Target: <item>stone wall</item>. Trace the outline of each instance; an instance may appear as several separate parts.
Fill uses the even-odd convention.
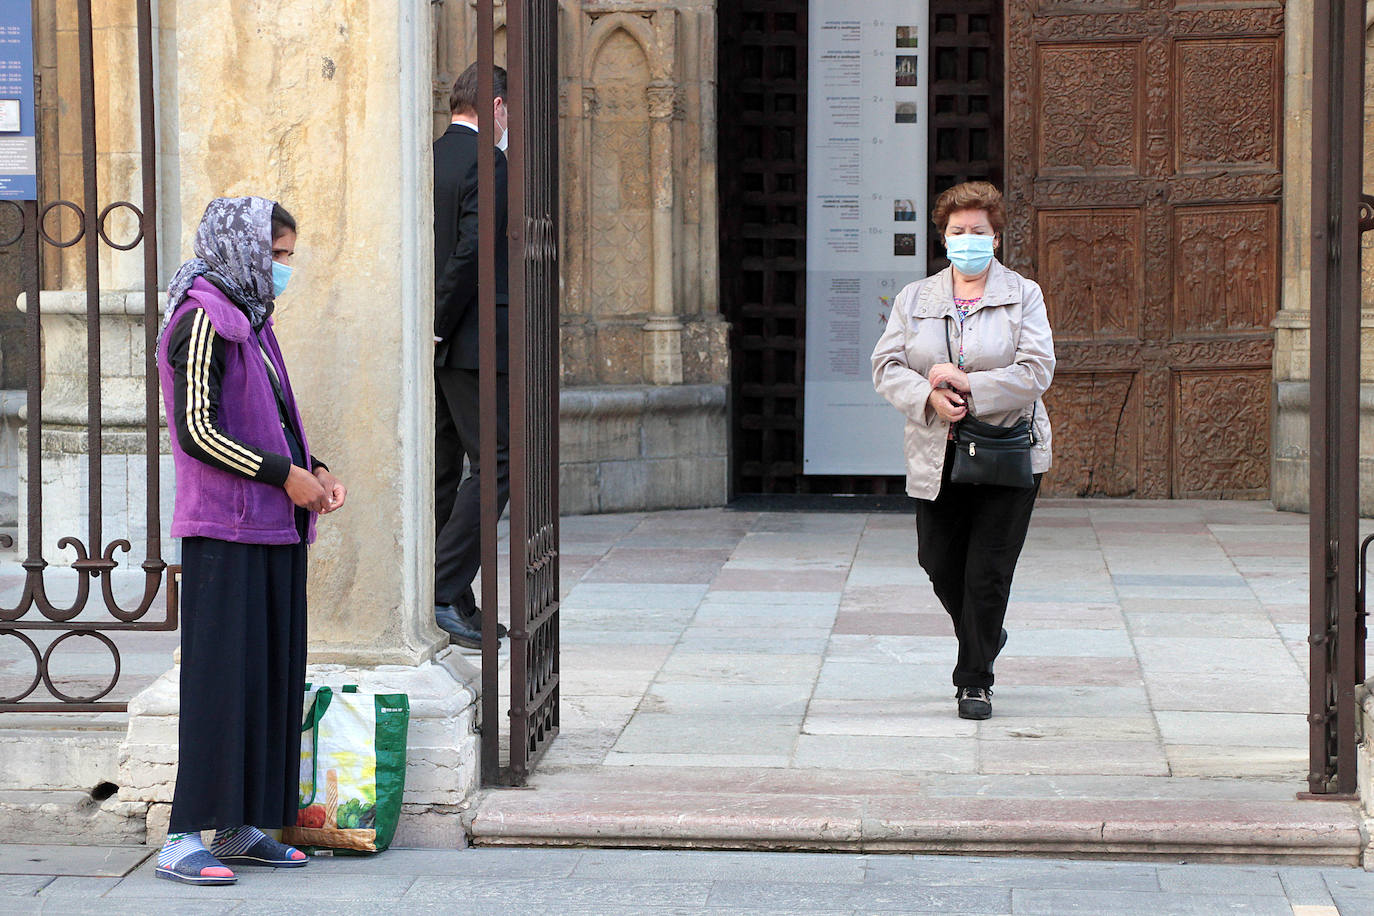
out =
[[[726,500],[728,346],[727,326],[720,316],[717,239],[715,70],[716,0],[570,0],[561,4],[560,175],[562,201],[561,320],[562,381],[564,385],[562,498],[565,513],[717,505]],[[439,8],[433,91],[436,134],[448,123],[447,98],[453,77],[476,58],[474,6],[450,0]],[[687,402],[700,433],[677,454],[630,454],[627,437],[593,428],[605,422],[618,429],[634,428],[637,442],[664,441],[654,431],[680,425]],[[504,7],[498,3],[497,60],[504,63]],[[712,393],[654,391],[679,385],[712,387]]]
[[[1274,374],[1275,378],[1274,464],[1272,489],[1274,505],[1282,509],[1306,512],[1309,506],[1309,408],[1312,242],[1311,226],[1312,126],[1312,0],[1288,0],[1286,11],[1286,65],[1282,296],[1275,326]],[[1360,514],[1374,517],[1374,233],[1362,236],[1362,308]],[[1374,174],[1374,40],[1367,32],[1366,47],[1364,175],[1367,183]]]

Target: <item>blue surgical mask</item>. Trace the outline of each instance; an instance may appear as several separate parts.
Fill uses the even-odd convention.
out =
[[[274,298],[282,295],[285,291],[293,271],[292,267],[283,263],[274,260],[272,263],[272,275],[274,291]]]
[[[966,233],[945,237],[948,258],[959,271],[968,276],[977,276],[988,268],[994,253],[994,236]]]

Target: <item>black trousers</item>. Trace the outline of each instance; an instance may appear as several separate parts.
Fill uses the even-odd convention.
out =
[[[175,834],[247,824],[269,829],[294,824],[299,798],[301,726],[307,650],[306,591],[307,545],[263,546],[189,536],[182,543],[179,762],[169,829]]]
[[[952,680],[956,687],[992,687],[994,680],[992,668],[997,652],[1017,560],[1023,547],[1042,475],[1035,475],[1033,487],[1021,488],[951,483],[949,479],[954,446],[951,441],[946,450],[940,493],[935,500],[917,500],[918,561],[930,578],[936,594],[952,620],[959,647]]]
[[[436,540],[435,603],[453,604],[463,613],[475,612],[477,605],[471,586],[480,566],[480,415],[478,374],[477,370],[435,368],[436,398],[435,486]],[[504,510],[509,498],[509,376],[503,372],[497,374],[497,516]],[[463,479],[463,460],[467,456],[469,475]]]

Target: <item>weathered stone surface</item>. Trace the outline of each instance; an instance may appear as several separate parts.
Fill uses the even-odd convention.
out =
[[[562,389],[560,413],[560,496],[564,512],[619,512],[721,505],[728,494],[726,391],[719,385],[690,386],[635,386]]]

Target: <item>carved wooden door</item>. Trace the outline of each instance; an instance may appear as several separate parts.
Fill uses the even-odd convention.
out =
[[[1008,261],[1044,286],[1060,366],[1046,402],[1054,420],[1055,467],[1045,481],[1049,494],[1189,498],[1269,496],[1272,334],[1270,327],[1277,306],[1281,179],[1283,3],[1234,0],[1205,8],[1172,0],[1009,0],[1007,38]]]

